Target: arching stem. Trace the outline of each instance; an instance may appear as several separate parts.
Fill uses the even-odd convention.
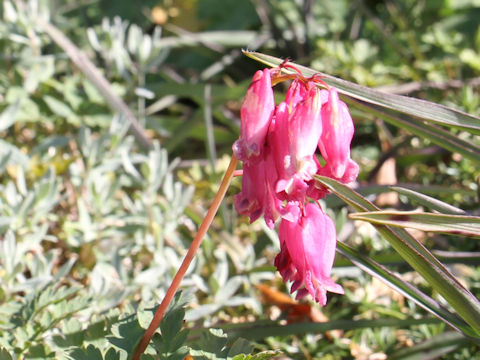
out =
[[[184,276],[214,218],[227,191],[237,165],[238,160],[233,154],[231,161],[222,181],[219,189],[196,235],[191,244],[189,249],[164,298],[157,309],[151,322],[148,328],[145,332],[131,360],[139,360],[150,342],[155,332],[158,328],[164,316],[167,309],[179,287]]]

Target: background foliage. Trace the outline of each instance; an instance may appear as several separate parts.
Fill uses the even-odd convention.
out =
[[[196,0],[160,1],[4,0],[0,12],[0,359],[126,359],[131,353],[172,279],[227,166],[233,141],[238,137],[240,104],[248,83],[259,64],[241,55],[241,47],[285,58],[335,76],[391,94],[408,94],[480,116],[480,29],[478,0],[333,1],[257,0],[246,1]],[[365,221],[349,220],[347,206],[333,195],[325,199],[337,226],[343,256],[337,256],[334,274],[347,291],[344,296],[331,295],[325,309],[291,299],[271,264],[279,246],[277,236],[258,222],[251,225],[235,215],[229,195],[183,283],[183,292],[176,299],[144,358],[182,359],[189,355],[199,359],[264,359],[272,357],[299,359],[433,358],[472,359],[479,350],[478,339],[465,337],[434,317],[418,301],[430,298],[450,312],[450,305]],[[357,190],[383,208],[401,210],[424,209],[447,211],[446,206],[405,191],[389,192],[386,185],[395,185],[422,193],[478,216],[479,176],[476,155],[468,156],[480,146],[477,130],[428,124],[415,132],[404,117],[396,121],[364,104],[350,102],[356,130],[351,156],[362,166]],[[413,234],[478,298],[480,273],[478,237],[415,230]],[[110,88],[98,88],[44,24],[53,24],[85,54],[106,78]],[[108,100],[112,93],[127,104],[152,145],[147,149],[136,141],[127,115]],[[396,274],[401,282],[387,286],[377,278],[394,279],[381,268]],[[238,180],[232,185],[231,196],[239,190]],[[414,290],[397,291],[407,282]]]

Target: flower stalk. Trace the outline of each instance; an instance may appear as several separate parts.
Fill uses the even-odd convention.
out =
[[[234,174],[238,161],[234,154],[231,159],[218,191],[195,237],[192,242],[184,259],[161,303],[157,309],[151,322],[144,334],[131,360],[139,360],[150,342],[155,332],[158,328],[164,316],[167,309],[178,289],[184,276],[211,224],[227,191]]]

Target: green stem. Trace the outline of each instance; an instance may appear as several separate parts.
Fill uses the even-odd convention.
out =
[[[167,292],[161,303],[157,309],[151,322],[148,328],[145,332],[136,350],[132,360],[139,360],[150,342],[155,332],[158,328],[162,320],[169,305],[178,289],[185,274],[213,220],[224,197],[228,188],[238,162],[238,159],[233,155],[228,168],[225,174],[219,189],[195,237],[192,242],[188,251]]]

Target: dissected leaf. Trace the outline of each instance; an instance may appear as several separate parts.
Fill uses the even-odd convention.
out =
[[[112,327],[112,332],[113,336],[108,336],[107,339],[110,343],[114,345],[128,354],[133,354],[145,331],[140,325],[137,318],[136,314],[132,315],[128,315],[118,320],[120,321]]]
[[[76,348],[72,351],[71,351],[69,355],[75,360],[104,360],[102,353],[100,350],[92,345],[89,345],[85,348]]]

